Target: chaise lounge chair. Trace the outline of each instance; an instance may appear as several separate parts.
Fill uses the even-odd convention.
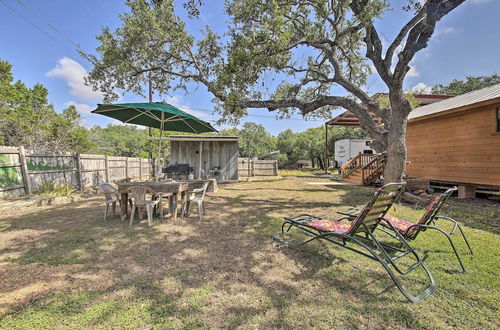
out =
[[[379,188],[375,193],[371,201],[366,205],[355,219],[344,224],[341,220],[350,220],[349,216],[338,221],[326,220],[310,215],[304,214],[294,217],[285,217],[281,232],[272,236],[276,241],[291,246],[300,246],[317,239],[322,239],[348,249],[378,262],[383,266],[401,293],[410,301],[416,303],[421,301],[433,293],[436,287],[434,280],[427,267],[398,231],[394,230],[396,236],[405,248],[396,247],[379,241],[374,235],[374,231],[394,202],[399,199],[407,183],[392,183]],[[428,278],[429,283],[421,293],[415,296],[409,293],[402,285],[395,272],[401,275],[406,275],[419,267],[424,270]],[[294,231],[307,235],[308,239],[297,243],[286,240],[284,237],[292,227],[298,228]],[[403,269],[395,261],[409,254],[413,255],[415,262]]]
[[[394,229],[399,233],[407,240],[415,240],[419,234],[429,229],[437,230],[446,236],[454,252],[463,272],[465,272],[465,268],[459,254],[451,237],[455,233],[457,229],[459,230],[472,256],[473,255],[473,251],[461,227],[460,223],[450,217],[440,216],[438,214],[441,208],[452,194],[457,190],[457,186],[447,190],[442,194],[436,197],[429,205],[426,210],[426,211],[417,223],[413,223],[386,213],[384,220],[380,223],[384,228],[378,228],[382,230],[389,229],[389,230]],[[448,232],[443,229],[438,227],[436,223],[439,220],[445,220],[451,222],[453,226],[452,230]],[[342,211],[338,214],[344,214],[353,217],[358,213],[361,212],[361,209],[352,208],[347,211]],[[386,233],[391,234],[391,233],[386,231]]]

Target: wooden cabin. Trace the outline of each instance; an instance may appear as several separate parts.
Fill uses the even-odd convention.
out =
[[[170,156],[169,165],[182,164],[189,164],[193,169],[192,173],[195,179],[201,179],[214,178],[220,181],[227,181],[238,180],[238,167],[239,145],[238,137],[228,136],[206,136],[184,135],[172,135],[167,138],[170,140]]]
[[[411,177],[428,179],[431,181],[457,184],[461,185],[461,196],[466,197],[473,197],[474,191],[474,186],[500,187],[500,84],[492,86],[414,109],[410,114],[407,129],[406,140],[408,152],[408,159],[407,174]]]
[[[421,105],[410,113],[407,127],[406,140],[408,155],[407,175],[410,177],[428,180],[432,182],[459,185],[459,197],[474,197],[475,192],[498,193],[500,186],[500,84],[454,97],[446,96],[416,95],[417,100],[422,100]],[[361,168],[371,161],[375,162],[376,155],[361,155],[353,159],[343,171],[345,181],[362,184],[368,184],[377,178],[370,177],[365,173],[361,173]],[[326,123],[328,125],[359,126],[359,122],[355,116],[347,111]],[[371,180],[363,180],[366,176]]]

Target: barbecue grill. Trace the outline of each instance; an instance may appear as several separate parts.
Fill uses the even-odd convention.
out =
[[[179,179],[181,177],[187,176],[191,173],[193,172],[193,167],[192,167],[188,164],[172,164],[162,169],[162,172],[166,174],[168,178],[169,177],[173,179],[175,178]]]

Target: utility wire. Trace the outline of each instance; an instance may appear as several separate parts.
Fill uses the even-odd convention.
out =
[[[7,4],[4,0],[0,0],[0,2],[13,12],[31,25],[39,31],[58,44],[66,49],[70,51],[75,51],[56,39],[45,31],[33,23],[28,19],[13,8]]]
[[[82,59],[86,61],[91,64],[89,60],[83,57],[77,50],[80,49],[80,46],[70,38],[63,33],[58,29],[51,24],[45,19],[40,15],[35,12],[35,11],[20,0],[14,0],[22,6],[28,10],[34,16],[40,21],[49,27],[58,34],[66,41],[77,49],[72,49],[61,43],[50,35],[46,31],[35,25],[35,24],[8,5],[2,0],[0,0],[2,3],[33,26],[38,30],[60,45],[76,54]]]
[[[38,14],[32,9],[23,2],[20,0],[14,0],[24,7],[29,11],[36,17],[41,21],[48,26],[62,37],[71,44],[78,49],[79,45],[73,41],[59,30],[56,28],[40,15]]]

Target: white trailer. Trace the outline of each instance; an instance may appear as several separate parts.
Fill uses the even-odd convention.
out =
[[[360,153],[367,154],[372,154],[377,153],[368,145],[371,139],[343,139],[335,142],[335,160],[338,167],[340,167]]]

